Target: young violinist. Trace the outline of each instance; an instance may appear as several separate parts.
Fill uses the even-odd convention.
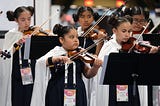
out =
[[[130,85],[122,85],[119,87],[123,88],[126,88],[126,90],[124,90],[123,94],[128,94],[123,96],[117,92],[116,94],[116,92],[118,88],[116,86],[112,85],[97,85],[97,104],[101,105],[102,106],[147,106],[146,90],[148,90],[144,87],[135,88],[137,89],[137,96],[134,98],[132,94],[132,86]],[[104,60],[104,56],[107,55],[109,55],[111,53],[119,53],[120,49],[121,50],[123,42],[127,42],[130,37],[131,37],[132,27],[132,18],[129,16],[125,16],[123,17],[112,17],[109,21],[109,25],[110,23],[113,27],[113,29],[112,30],[114,35],[113,39],[110,40],[104,44],[98,56],[100,59]],[[102,70],[103,66],[99,69],[98,74],[94,77],[97,77],[97,83],[99,82],[101,75],[101,71],[99,70]],[[101,99],[102,95],[105,99]],[[117,100],[117,99],[121,101],[119,103]],[[140,91],[140,95],[138,92]],[[138,90],[139,88],[139,91]],[[136,101],[133,101],[134,100]]]
[[[81,6],[80,8],[79,6],[77,13],[75,14],[73,14],[73,20],[80,25],[79,26],[77,29],[79,37],[80,36],[84,37],[84,40],[81,44],[80,42],[80,47],[81,45],[84,49],[85,48],[89,46],[95,42],[97,40],[105,36],[105,32],[104,34],[105,31],[97,31],[99,32],[95,31],[94,30],[94,29],[98,29],[99,30],[99,26],[97,25],[98,26],[94,26],[95,25],[94,24],[100,17],[98,13],[97,12],[93,12],[95,11],[90,7],[85,6]],[[91,53],[98,55],[99,52],[103,44],[103,43],[104,42],[100,43],[94,48],[89,51]],[[92,28],[93,25],[94,27],[93,28],[91,31],[90,28]],[[85,33],[88,31],[89,31],[89,33]]]
[[[74,27],[70,26],[63,26],[59,24],[56,24],[53,29],[53,33],[58,35],[59,39],[60,42],[62,46],[57,46],[51,50],[45,55],[38,59],[36,63],[35,74],[35,81],[33,91],[31,106],[62,106],[66,105],[79,106],[87,106],[87,100],[85,87],[84,83],[82,79],[82,74],[87,78],[91,78],[95,76],[99,68],[102,64],[102,60],[101,60],[96,57],[95,58],[92,68],[91,66],[83,61],[79,58],[74,55],[68,56],[70,53],[68,52],[72,52],[76,51],[79,45],[78,35],[77,31]],[[74,93],[74,95],[70,97],[66,96],[68,91],[68,94]]]
[[[148,27],[152,24],[150,23],[149,22],[149,15],[148,11],[144,11],[144,9],[142,7],[138,6],[133,6],[135,7],[127,8],[126,7],[126,12],[125,10],[124,15],[129,15],[131,16],[133,20],[132,25],[132,36],[136,38],[137,41],[140,41],[145,44],[146,42],[149,46],[150,45],[150,51],[148,52],[153,53],[157,53],[158,51],[158,47],[154,46],[149,44],[149,42],[145,41],[143,41],[143,39],[142,35],[148,33],[150,28]],[[143,47],[142,48],[143,50]]]
[[[24,55],[24,51],[25,39],[29,36],[23,34],[24,31],[29,29],[31,23],[31,19],[33,15],[34,11],[34,8],[31,6],[20,6],[15,9],[15,11],[7,11],[7,17],[9,21],[14,21],[17,23],[17,27],[10,30],[5,34],[5,37],[3,47],[4,50],[8,50],[11,54],[11,59],[6,61],[7,62],[3,65],[5,66],[3,70],[4,72],[4,78],[2,78],[4,81],[3,85],[1,87],[3,92],[1,96],[3,97],[0,101],[1,105],[5,106],[6,104],[12,106],[30,106],[30,102],[31,98],[33,85],[34,75],[34,70],[35,60],[24,60],[23,55]]]
[[[98,33],[94,33],[93,29],[97,28],[97,26],[91,30],[90,29],[99,18],[100,17],[98,13],[94,11],[91,7],[86,6],[82,6],[80,7],[79,7],[76,14],[73,14],[73,18],[74,22],[78,23],[78,25],[79,25],[77,29],[78,33],[78,37],[79,36],[85,39],[81,40],[80,41],[80,46],[84,48],[86,48],[93,44],[104,35],[104,32],[101,33],[101,32],[97,34]],[[85,82],[87,94],[88,101],[91,101],[87,103],[89,104],[88,105],[92,106],[92,104],[94,101],[95,100],[91,98],[93,97],[94,99],[94,92],[92,92],[92,90],[94,91],[93,87],[94,83],[94,80],[93,79],[89,79],[89,80],[84,77],[83,78],[84,82]],[[100,43],[90,50],[87,52],[98,55],[99,52],[103,44],[103,42]],[[100,37],[96,40],[95,40],[90,36],[94,35],[98,37]],[[91,31],[88,33],[86,32]]]
[[[144,9],[142,7],[138,6],[133,6],[135,7],[127,8],[124,10],[124,15],[130,15],[133,19],[132,28],[133,34],[140,34],[143,30],[147,23],[148,18],[149,18],[146,11],[144,11]],[[148,29],[146,29],[145,32],[146,34],[148,31]]]

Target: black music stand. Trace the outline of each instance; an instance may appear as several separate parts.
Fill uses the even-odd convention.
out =
[[[25,50],[27,50],[24,52],[27,54],[27,56],[25,58],[27,57],[28,60],[28,58],[33,59],[37,59],[44,55],[56,46],[60,46],[61,45],[58,39],[58,36],[32,36],[29,42],[28,47],[29,50],[26,49],[27,48],[26,46],[27,44],[25,45]],[[26,53],[26,52],[30,52],[28,53]],[[26,42],[27,43],[27,39]]]
[[[148,41],[152,44],[150,45],[159,46],[160,46],[160,34],[154,33],[152,34],[143,34],[142,36],[144,41]]]
[[[110,57],[105,56],[106,59],[108,58],[108,61],[106,60],[105,59],[104,68],[102,71],[104,73],[104,77],[102,73],[102,75],[101,82],[103,79],[103,84],[116,85],[133,85],[133,96],[137,97],[136,96],[136,85],[160,85],[159,74],[160,58],[160,54],[139,54],[133,53],[127,54],[129,53],[112,53],[108,56]]]
[[[56,46],[61,46],[60,42],[59,41],[58,36],[32,36],[31,39],[27,39],[26,41],[25,50],[24,59],[29,59],[27,58],[33,59],[37,59],[44,55]],[[83,45],[84,37],[78,37],[80,44],[81,45]],[[87,42],[91,42],[91,43],[86,46],[89,46],[93,43],[90,41],[92,40],[87,38]],[[88,52],[92,52],[91,53],[95,51],[95,49],[94,51],[95,47],[93,48]]]

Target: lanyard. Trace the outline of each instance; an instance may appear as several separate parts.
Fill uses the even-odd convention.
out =
[[[22,56],[21,49],[22,45],[19,50],[19,62],[20,68],[23,68],[22,63]],[[29,68],[30,66],[31,60],[29,58],[28,60]]]
[[[86,44],[86,38],[84,36],[83,48],[85,48]]]
[[[73,85],[76,85],[76,65],[74,61],[73,64]],[[68,81],[68,70],[69,64],[65,63],[65,85],[67,85]]]

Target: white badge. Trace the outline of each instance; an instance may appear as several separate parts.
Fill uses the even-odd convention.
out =
[[[120,102],[127,102],[128,100],[128,85],[116,85],[117,97],[117,101]]]
[[[22,68],[20,69],[22,81],[23,86],[24,85],[33,84],[33,79],[31,71],[31,68],[29,67],[25,67],[27,68]]]
[[[76,90],[74,89],[64,89],[64,106],[76,106]]]

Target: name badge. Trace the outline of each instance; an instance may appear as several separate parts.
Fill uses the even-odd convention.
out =
[[[128,85],[116,85],[117,97],[117,101],[122,102],[127,102],[128,100]]]
[[[24,85],[33,84],[33,79],[31,69],[30,67],[25,67],[27,68],[21,68],[20,70],[22,81],[23,86]]]
[[[64,106],[76,106],[76,90],[74,89],[64,89]]]

